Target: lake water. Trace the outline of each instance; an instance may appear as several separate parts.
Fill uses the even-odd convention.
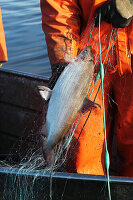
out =
[[[5,33],[7,47],[8,55],[8,62],[3,65],[3,68],[11,69],[30,73],[37,74],[47,77],[50,77],[51,73],[50,65],[48,57],[46,44],[45,41],[45,36],[42,30],[42,25],[40,5],[40,1],[32,0],[1,0],[0,6],[2,11],[3,22]]]

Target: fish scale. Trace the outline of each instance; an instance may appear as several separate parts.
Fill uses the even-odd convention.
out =
[[[82,106],[83,103],[85,98],[87,97],[88,91],[91,85],[93,77],[94,71],[94,64],[93,57],[91,49],[91,47],[86,47],[73,62],[69,63],[64,70],[57,81],[55,86],[53,89],[51,97],[49,102],[47,114],[46,119],[46,123],[48,134],[47,141],[47,145],[49,149],[52,149],[63,137],[68,131],[70,128],[78,112]]]

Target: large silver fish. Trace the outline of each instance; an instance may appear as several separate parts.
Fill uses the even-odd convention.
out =
[[[48,133],[47,141],[47,146],[50,150],[51,149],[60,141],[70,128],[78,112],[81,108],[84,103],[84,101],[86,98],[90,87],[92,82],[94,71],[94,62],[91,47],[87,47],[70,63],[69,63],[60,76],[53,89],[49,103],[46,118],[46,125]]]

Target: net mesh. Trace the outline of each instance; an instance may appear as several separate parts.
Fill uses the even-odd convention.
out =
[[[0,162],[0,168],[4,170],[7,175],[3,177],[3,183],[1,188],[3,196],[1,196],[0,200],[25,200],[38,199],[42,199],[42,195],[43,193],[43,199],[52,199],[52,174],[56,171],[66,172],[67,171],[66,167],[66,163],[71,157],[70,161],[75,163],[75,158],[73,153],[78,146],[78,140],[80,136],[77,138],[72,137],[77,125],[80,120],[80,116],[73,124],[72,128],[66,135],[62,141],[57,145],[55,149],[49,152],[46,149],[46,144],[45,137],[40,134],[42,125],[40,121],[39,124],[37,121],[33,122],[33,126],[28,134],[25,130],[25,133],[14,146],[13,146],[9,155],[6,159]],[[116,32],[114,32],[112,36],[111,45],[113,48],[109,51],[109,55],[107,63],[110,67],[114,67],[110,61],[110,56],[113,55],[114,57],[114,52],[115,48],[113,43],[116,36]],[[47,181],[43,180],[41,185],[38,186],[38,178],[40,175],[44,175],[48,172],[52,173],[51,174],[51,178]],[[97,68],[99,61],[99,49],[97,46],[97,51],[95,59],[95,68],[97,72]],[[39,193],[37,191],[37,187],[41,187],[39,191],[44,191]],[[60,198],[63,199],[63,190]],[[71,144],[74,147],[70,150]],[[67,166],[71,166],[70,162]],[[97,44],[93,44],[98,46],[98,40]],[[44,196],[45,192],[46,190],[46,196]],[[32,172],[31,176],[28,175]],[[91,114],[91,109],[90,112]]]

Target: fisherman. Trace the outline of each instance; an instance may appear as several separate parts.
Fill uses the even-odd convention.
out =
[[[104,78],[104,91],[107,135],[108,143],[108,148],[110,148],[111,138],[112,140],[112,122],[117,138],[117,148],[120,164],[118,168],[118,175],[133,177],[133,157],[132,155],[133,149],[133,94],[132,90],[133,84],[133,32],[133,0],[93,0],[40,0],[41,4],[42,18],[42,26],[45,34],[50,62],[52,69],[52,76],[49,83],[49,87],[52,89],[61,73],[68,63],[65,59],[66,52],[73,57],[75,56],[88,45],[92,47],[95,64],[95,70],[94,77],[97,74],[100,63],[100,52],[105,69],[107,66],[107,71]],[[101,105],[101,109],[97,107],[92,108],[91,114],[79,138],[79,135],[89,113],[84,114],[81,119],[75,132],[74,139],[78,141],[78,145],[75,146],[75,152],[69,154],[67,166],[68,172],[76,172],[82,174],[105,175],[105,169],[104,157],[105,153],[104,134],[104,129],[102,105],[102,93],[101,86],[99,90],[98,89],[100,85],[100,79],[95,86],[90,99],[94,101],[95,96],[97,95],[95,102]],[[99,13],[101,13],[100,37],[101,39],[101,53],[99,46]]]
[[[2,19],[1,8],[0,11],[0,66],[2,66],[2,63],[5,61],[7,61],[7,52],[5,38],[3,26]]]

